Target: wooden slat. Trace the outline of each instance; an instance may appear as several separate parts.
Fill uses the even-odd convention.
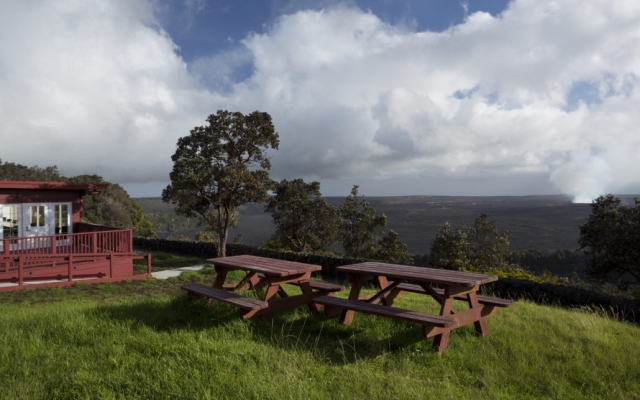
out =
[[[423,267],[408,266],[376,262],[364,262],[366,263],[354,264],[338,267],[337,270],[341,272],[347,273],[368,274],[378,276],[378,275],[385,276],[390,279],[404,279],[449,285],[472,286],[480,285],[495,281],[497,281],[498,277],[481,274],[458,271],[436,269]]]
[[[248,271],[260,272],[272,276],[277,276],[281,277],[305,273],[309,271],[317,271],[321,270],[322,266],[295,262],[268,258],[248,255],[235,256],[207,259],[208,262],[218,266],[235,269],[240,269]]]
[[[498,307],[510,307],[515,303],[511,300],[505,299],[488,296],[484,296],[478,295],[477,297],[479,304],[485,304],[492,305]],[[422,287],[418,285],[405,283],[401,283],[396,288],[405,291],[423,294],[426,294],[426,292]],[[437,288],[433,288],[434,291],[440,295],[444,295],[444,289]],[[468,298],[466,296],[462,295],[453,297],[458,300],[465,300]]]
[[[196,283],[193,283],[181,286],[181,289],[194,294],[210,298],[231,304],[245,310],[258,310],[268,307],[268,303],[260,300],[241,296],[234,293]]]
[[[89,233],[81,232],[42,236],[0,239],[3,242],[4,255],[39,255],[71,253],[94,253],[98,252],[98,247],[94,246],[93,250],[88,250],[92,247],[86,245],[82,246],[73,245],[87,243],[92,238],[94,245],[97,237],[102,244],[100,247],[100,253],[110,253],[114,252],[120,254],[126,252],[132,252],[132,231],[115,228],[82,224],[97,230]],[[9,250],[12,246],[15,250]]]
[[[456,322],[453,318],[438,316],[407,310],[376,304],[371,304],[366,302],[339,298],[328,296],[321,296],[313,299],[313,302],[327,306],[341,307],[347,309],[391,318],[411,322],[439,327],[448,327],[453,326]]]
[[[321,281],[315,281],[309,280],[309,283],[312,289],[320,290],[328,292],[338,292],[344,290],[345,288],[344,286]],[[300,286],[300,282],[290,282],[289,284]]]

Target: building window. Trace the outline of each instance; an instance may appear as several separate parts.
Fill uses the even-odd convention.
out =
[[[68,233],[69,224],[69,220],[68,205],[64,204],[55,204],[55,234],[63,234]]]
[[[3,235],[3,238],[11,238],[18,237],[18,205],[3,205],[2,208]]]
[[[42,205],[38,206],[30,206],[30,227],[41,227],[45,226],[45,206]]]

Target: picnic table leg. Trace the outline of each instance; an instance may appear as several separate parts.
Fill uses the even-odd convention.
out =
[[[434,337],[433,348],[436,351],[440,353],[444,353],[448,345],[451,330],[449,330]],[[452,312],[452,308],[453,298],[448,296],[448,291],[449,290],[445,289],[445,297],[441,305],[441,309],[440,316],[449,316]]]
[[[274,299],[280,288],[280,284],[270,284],[267,288],[265,296],[263,301],[268,302],[270,301],[268,300]],[[273,313],[269,313],[265,312],[265,313],[261,315],[264,320],[268,320],[271,318],[272,314]]]
[[[300,287],[303,293],[310,293],[314,292],[308,280],[304,281],[300,281]],[[321,307],[319,304],[311,302],[308,305],[309,310],[313,313],[318,313],[321,311]]]
[[[482,316],[479,320],[474,322],[475,331],[477,335],[482,336],[487,336],[489,333],[486,319]],[[471,309],[480,306],[478,301],[476,292],[472,292],[467,294],[468,304]]]
[[[399,292],[395,290],[391,290],[390,292],[383,295],[381,301],[382,299],[383,304],[387,306],[393,306],[393,302],[396,297],[399,297]],[[378,276],[377,279],[378,285],[381,290],[385,289],[389,286],[389,282],[385,276]]]
[[[213,284],[213,287],[219,289],[224,289],[224,283],[226,279],[228,273],[228,269],[219,267],[217,267],[216,270],[216,277]],[[208,300],[208,304],[212,304],[216,303],[216,299],[210,298]]]
[[[216,277],[214,282],[213,287],[219,289],[223,289],[224,283],[226,279],[228,272],[229,271],[225,268],[218,268],[216,272]]]
[[[352,286],[349,297],[349,300],[358,300],[359,298],[363,280],[363,276],[360,274],[352,274],[351,279]],[[351,324],[355,313],[353,310],[349,310],[345,309],[342,313],[340,319],[340,323],[347,325]]]

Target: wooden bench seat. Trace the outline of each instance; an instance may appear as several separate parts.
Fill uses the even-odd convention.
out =
[[[479,304],[489,305],[497,307],[510,307],[515,303],[511,300],[487,296],[478,295],[477,297]],[[396,288],[404,291],[422,294],[426,294],[426,291],[419,285],[415,284],[401,283]],[[440,295],[444,295],[444,289],[433,288],[434,291]],[[458,300],[465,300],[467,299],[465,295],[461,295],[453,297]]]
[[[431,326],[444,328],[453,326],[456,322],[453,318],[438,316],[376,304],[372,304],[362,301],[353,300],[338,298],[331,296],[321,296],[313,299],[313,302],[326,306],[333,307],[337,307],[391,318]]]
[[[344,286],[330,283],[322,281],[317,281],[309,280],[309,283],[312,289],[320,290],[327,292],[338,292],[344,290],[345,288]],[[289,282],[288,284],[300,286],[300,282]],[[266,277],[262,274],[258,273],[257,275],[259,279],[263,279]]]
[[[314,281],[310,280],[309,283],[312,289],[328,292],[338,292],[344,290],[345,288],[344,286],[330,283],[322,281]],[[300,286],[299,282],[292,282],[293,285]]]
[[[196,283],[192,283],[181,286],[181,289],[187,291],[190,295],[194,295],[200,297],[205,297],[225,302],[233,305],[241,309],[249,311],[257,311],[268,307],[268,303],[257,299],[245,297],[231,292]]]

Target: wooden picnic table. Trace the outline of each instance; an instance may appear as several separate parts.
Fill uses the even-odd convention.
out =
[[[196,284],[183,285],[182,289],[186,290],[191,296],[207,297],[214,301],[223,301],[239,307],[243,318],[248,318],[259,314],[268,320],[274,312],[302,305],[308,305],[313,312],[319,312],[319,306],[312,303],[312,299],[321,296],[329,296],[334,292],[344,289],[344,286],[310,280],[312,272],[321,270],[322,266],[268,258],[248,255],[239,255],[227,257],[207,259],[208,262],[213,264],[217,274],[212,287]],[[239,270],[247,273],[239,283],[225,283],[229,272]],[[251,298],[236,294],[252,288],[265,292],[262,300]],[[283,287],[284,283],[299,286],[303,293],[297,295],[289,296]]]
[[[407,321],[421,323],[424,337],[434,337],[433,349],[442,353],[446,350],[452,329],[473,323],[477,334],[484,336],[489,335],[485,317],[494,315],[497,307],[511,307],[513,301],[476,294],[483,284],[496,281],[497,277],[482,274],[375,262],[367,262],[338,267],[337,271],[347,273],[352,286],[348,300],[324,297],[318,298],[313,301],[324,305],[330,315],[332,309],[341,313],[340,322],[347,325],[352,322],[355,311],[363,312]],[[395,299],[404,291],[431,295],[440,305],[439,315],[432,315],[393,307]],[[373,279],[377,283],[378,291],[372,295],[362,296],[361,291],[364,282]],[[464,310],[455,310],[453,300],[463,300],[469,307]]]

